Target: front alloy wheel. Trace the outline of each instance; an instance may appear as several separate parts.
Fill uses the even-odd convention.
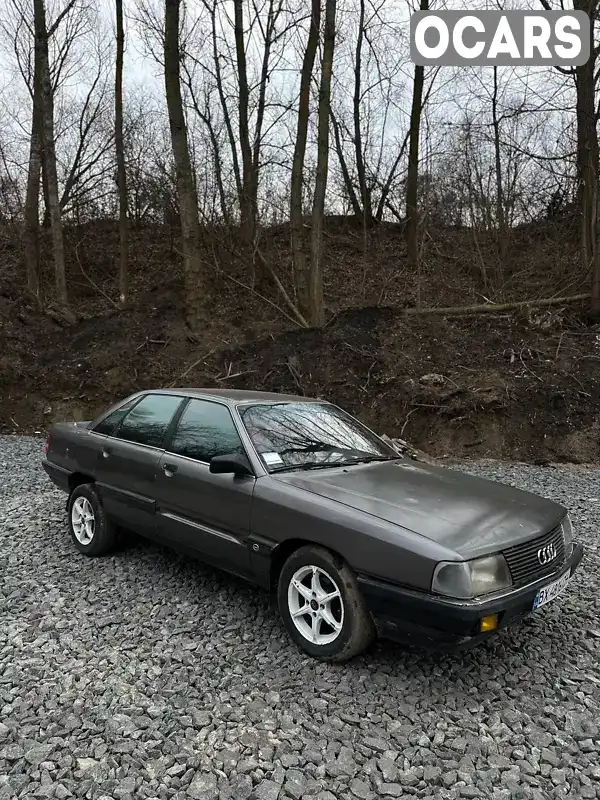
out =
[[[348,660],[364,650],[374,638],[375,632],[373,622],[358,588],[355,575],[349,566],[338,556],[319,546],[307,545],[293,552],[282,567],[278,584],[278,601],[280,612],[288,634],[300,648],[316,658],[336,662]]]
[[[288,589],[288,606],[291,617],[298,631],[308,641],[318,645],[331,644],[342,631],[344,619],[344,606],[340,591],[335,581],[326,571],[315,565],[308,565],[298,569],[291,579]]]

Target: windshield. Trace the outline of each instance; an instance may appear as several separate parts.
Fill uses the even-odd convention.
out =
[[[398,454],[351,416],[334,406],[316,402],[288,402],[290,403],[258,404],[239,409],[243,423],[268,472],[286,471],[296,469],[313,469],[399,458]]]

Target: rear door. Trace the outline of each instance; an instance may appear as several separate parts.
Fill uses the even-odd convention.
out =
[[[235,477],[231,474],[212,474],[209,470],[209,463],[212,457],[236,452],[246,454],[228,405],[202,399],[190,399],[186,405],[160,459],[155,490],[159,534],[165,541],[200,556],[203,560],[245,576],[250,575],[250,557],[247,545],[250,519],[250,508],[255,482],[254,476]]]
[[[125,527],[129,527],[144,535],[154,538],[156,534],[155,500],[154,495],[156,474],[168,428],[184,398],[175,395],[149,394],[133,402],[124,414],[120,408],[108,416],[114,415],[114,428],[110,419],[106,418],[97,426],[96,435],[104,434],[96,464],[96,483],[108,515]]]

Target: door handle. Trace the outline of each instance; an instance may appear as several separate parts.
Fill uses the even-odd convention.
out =
[[[163,469],[167,477],[171,477],[176,471],[177,473],[177,466],[173,464],[164,463],[163,465]]]
[[[102,455],[104,458],[108,458],[110,455],[110,451],[105,448],[104,447],[102,451]]]

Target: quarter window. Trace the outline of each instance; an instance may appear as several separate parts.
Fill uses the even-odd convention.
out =
[[[174,414],[182,401],[181,397],[170,395],[151,394],[143,398],[127,415],[115,433],[118,438],[155,447],[161,447],[167,430]]]
[[[215,456],[233,453],[245,454],[244,448],[233,421],[230,411],[226,406],[213,402],[198,400],[191,400],[181,417],[169,448],[170,452],[185,456],[205,462],[209,462]]]

